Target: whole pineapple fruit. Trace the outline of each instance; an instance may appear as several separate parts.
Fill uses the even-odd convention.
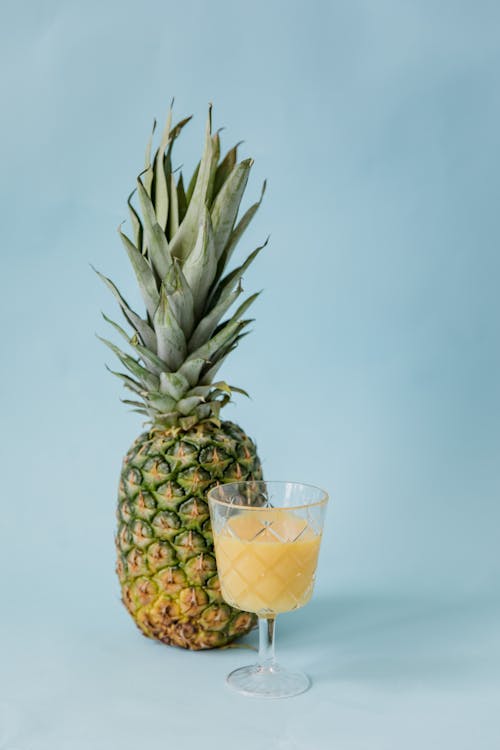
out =
[[[237,243],[259,207],[263,195],[238,219],[239,208],[253,160],[238,161],[236,145],[221,160],[219,133],[212,134],[210,107],[202,157],[186,190],[181,171],[177,177],[172,168],[172,146],[190,117],[171,127],[172,107],[158,150],[151,156],[152,137],[147,147],[145,168],[137,179],[136,189],[128,199],[133,239],[118,230],[136,276],[145,307],[144,318],[132,310],[111,280],[98,273],[115,297],[133,335],[105,316],[132,349],[132,356],[104,338],[128,372],[113,372],[135,396],[123,401],[149,419],[148,429],[139,436],[124,458],[118,495],[117,569],[124,603],[143,633],[162,642],[196,650],[222,646],[248,631],[254,624],[254,615],[233,609],[223,601],[218,581],[206,492],[215,485],[236,480],[259,479],[263,476],[255,445],[239,426],[219,418],[220,409],[230,400],[232,391],[244,392],[214,377],[228,354],[234,350],[251,321],[242,317],[258,294],[248,297],[229,317],[223,318],[242,293],[241,277],[264,245],[253,251],[243,264],[228,272],[227,267]],[[135,208],[131,199],[136,190],[139,207]]]

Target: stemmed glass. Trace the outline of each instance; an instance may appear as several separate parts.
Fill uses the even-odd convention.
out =
[[[287,671],[276,662],[274,650],[275,619],[277,614],[305,606],[312,594],[328,496],[326,492],[314,486],[290,482],[249,481],[224,484],[213,489],[207,494],[213,530],[216,560],[223,598],[231,605],[239,609],[256,613],[259,619],[259,658],[257,664],[238,668],[226,678],[230,686],[246,695],[276,698],[296,695],[308,689],[310,681],[306,674]]]

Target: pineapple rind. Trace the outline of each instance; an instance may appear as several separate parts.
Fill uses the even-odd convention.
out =
[[[134,443],[124,459],[119,486],[117,549],[118,558],[117,569],[122,590],[122,599],[140,629],[145,635],[171,645],[198,650],[223,646],[249,631],[255,623],[255,616],[231,608],[222,598],[218,581],[206,496],[208,490],[219,483],[239,478],[243,480],[260,479],[263,475],[254,442],[235,424],[224,420],[219,427],[206,423],[198,425],[190,431],[177,433],[156,431],[143,433]]]

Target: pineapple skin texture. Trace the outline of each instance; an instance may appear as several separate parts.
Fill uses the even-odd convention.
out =
[[[117,572],[120,582],[123,602],[143,634],[166,644],[194,650],[222,647],[252,629],[256,621],[255,615],[231,608],[222,598],[217,572],[206,492],[216,485],[233,481],[262,479],[262,471],[255,444],[240,427],[229,421],[222,421],[218,427],[208,422],[199,424],[187,431],[171,430],[152,430],[139,435],[124,458],[119,483],[117,518]]]

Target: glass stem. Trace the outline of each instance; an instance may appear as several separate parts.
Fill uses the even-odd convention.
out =
[[[265,669],[270,669],[274,667],[276,663],[275,658],[275,616],[267,618],[259,617],[259,666]]]

